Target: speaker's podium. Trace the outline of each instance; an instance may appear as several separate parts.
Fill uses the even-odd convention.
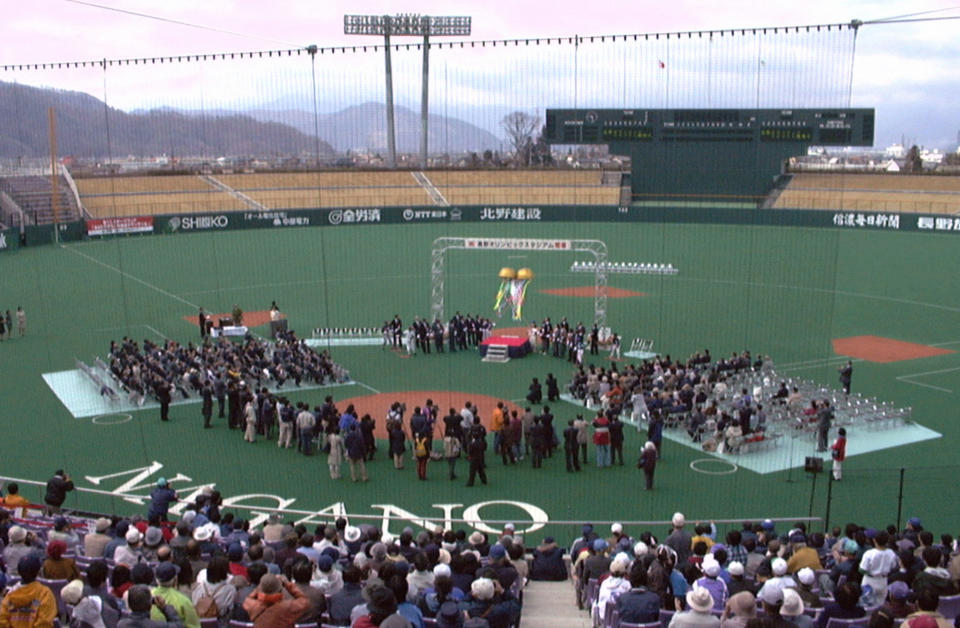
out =
[[[276,339],[279,333],[288,331],[288,322],[286,318],[281,318],[279,319],[270,321],[270,333],[272,338]]]
[[[804,470],[808,473],[818,474],[823,472],[823,459],[818,457],[805,457],[805,463]]]

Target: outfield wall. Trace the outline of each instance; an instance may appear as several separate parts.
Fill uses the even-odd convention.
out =
[[[212,213],[113,218],[71,222],[59,225],[58,241],[67,242],[106,236],[152,233],[166,234],[224,230],[321,226],[435,223],[502,223],[596,222],[754,225],[910,232],[960,233],[960,217],[910,213],[882,212],[855,212],[811,210],[750,210],[709,207],[639,207],[560,205],[556,206],[488,206],[307,209]],[[56,229],[54,225],[26,226],[24,239],[27,245],[54,243]],[[19,248],[21,235],[17,228],[0,232],[0,251]]]

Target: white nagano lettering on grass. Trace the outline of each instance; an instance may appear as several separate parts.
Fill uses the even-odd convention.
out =
[[[84,475],[88,482],[137,505],[146,504],[164,465],[156,460],[148,465],[100,476]],[[454,528],[455,511],[465,505],[458,503],[441,503],[430,505],[443,513],[438,516],[421,516],[394,504],[370,504],[371,509],[380,511],[380,526],[384,534],[391,534],[391,523],[405,521],[419,527],[431,529],[441,524],[445,530]],[[508,506],[524,511],[530,519],[529,527],[517,529],[521,533],[529,533],[542,529],[549,521],[548,513],[533,504],[510,500],[491,500],[470,505],[463,509],[461,520],[479,531],[494,534],[500,530],[486,523],[481,514],[482,509],[493,506]],[[250,525],[254,527],[264,524],[274,511],[286,511],[298,498],[287,498],[268,493],[250,493],[223,498],[222,507],[248,507]],[[183,487],[193,479],[179,472],[166,479],[177,489],[180,501],[170,507],[170,514],[179,516],[204,492],[214,489],[216,483],[204,483]],[[306,514],[296,523],[311,524],[324,524],[342,517],[349,519],[350,514],[344,501],[333,503],[310,514]],[[128,478],[111,489],[101,485],[106,481],[121,478]],[[377,517],[361,517],[365,521]],[[512,517],[521,521],[521,517]]]

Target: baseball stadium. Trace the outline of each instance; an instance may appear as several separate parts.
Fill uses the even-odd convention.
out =
[[[824,531],[851,522],[902,529],[913,516],[938,534],[955,532],[957,510],[949,497],[958,467],[950,452],[960,380],[960,292],[955,272],[960,228],[960,177],[943,171],[889,167],[858,155],[874,145],[882,102],[861,106],[851,92],[858,25],[512,40],[367,38],[361,46],[1,66],[5,135],[20,140],[3,151],[0,173],[0,309],[8,311],[0,358],[1,417],[7,428],[0,477],[40,506],[51,474],[62,468],[75,485],[62,507],[80,517],[145,515],[159,477],[179,493],[173,519],[203,492],[219,491],[224,509],[259,525],[273,513],[310,527],[343,518],[392,535],[440,526],[496,534],[510,521],[534,546],[546,535],[568,544],[587,522],[603,530],[613,523],[666,536],[674,512],[724,528],[767,519]],[[204,427],[203,386],[215,379],[319,412],[332,399],[338,420],[348,407],[376,422],[365,481],[331,477],[323,425],[281,447],[278,420],[249,437],[214,401],[209,427]],[[496,449],[493,416],[499,402],[519,416],[553,414],[553,438],[540,468],[522,441],[512,463]],[[486,431],[485,480],[466,487],[471,461],[444,459],[444,417],[469,403]],[[428,401],[437,408],[424,479],[419,478],[413,434],[408,432],[398,470],[387,428],[389,410],[403,403],[405,426]],[[620,459],[600,468],[594,441],[597,414],[619,414],[623,437]],[[589,437],[579,471],[567,470],[563,431],[580,415]],[[115,366],[128,348],[167,384],[138,386]],[[637,464],[655,421],[663,432],[651,490]],[[194,350],[206,343],[228,355],[256,353],[255,367],[199,361]],[[843,427],[847,441],[840,480],[835,476],[829,448]],[[558,395],[531,396],[531,381],[558,380]],[[603,373],[588,393],[577,385],[577,368]],[[734,433],[700,412],[708,405],[739,426]],[[294,346],[324,373],[285,362]],[[385,106],[383,60],[388,50],[393,64]],[[478,328],[460,345],[458,319]],[[631,372],[631,390],[607,393]],[[823,401],[833,410],[823,428]]]

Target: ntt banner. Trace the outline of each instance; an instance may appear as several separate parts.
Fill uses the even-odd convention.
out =
[[[98,219],[90,219],[86,221],[86,230],[88,236],[105,236],[122,234],[141,233],[152,233],[154,230],[154,216],[136,216],[134,217],[113,217]]]

